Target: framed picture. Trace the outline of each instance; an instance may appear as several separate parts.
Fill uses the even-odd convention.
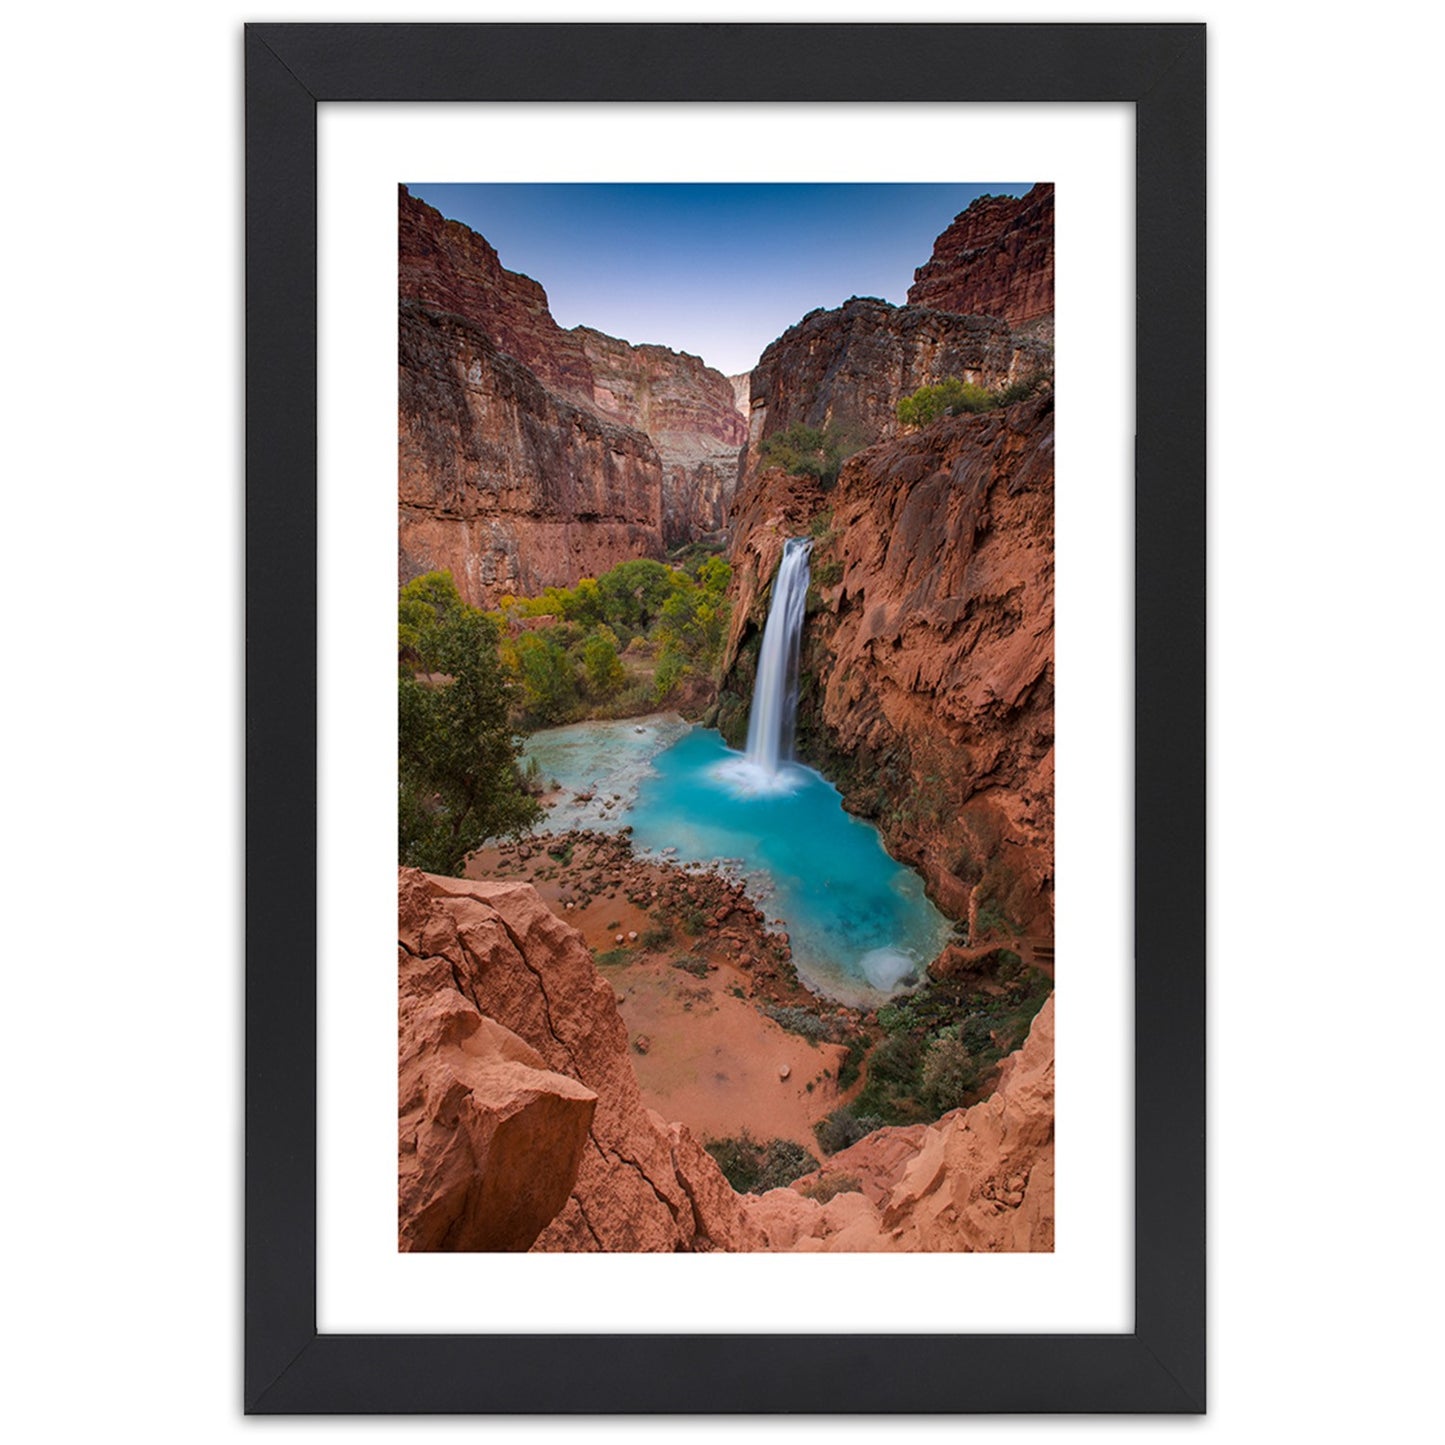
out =
[[[247,810],[246,1407],[249,1413],[1198,1413],[1204,1410],[1204,27],[1196,25],[260,25],[246,28],[247,340]],[[671,879],[681,913],[660,920],[655,968],[715,1022],[744,1007],[798,1047],[773,1072],[838,1132],[784,1192],[750,1194],[737,1172],[764,1166],[636,1104],[676,1177],[645,1179],[652,1195],[600,1225],[586,1216],[584,1139],[615,1164],[628,1146],[603,1136],[597,1083],[456,979],[454,1026],[527,1078],[547,1128],[520,1135],[506,1194],[408,1187],[407,1158],[446,1110],[434,1081],[411,1092],[432,1101],[396,1136],[397,984],[390,929],[397,876],[396,572],[430,608],[439,577],[510,659],[552,647],[557,614],[635,553],[691,609],[674,636],[609,615],[566,641],[590,697],[645,679],[660,700],[697,661],[677,639],[731,589],[706,661],[721,690],[695,701],[722,758],[781,776],[807,714],[796,664],[800,620],[859,597],[866,477],[903,478],[880,549],[907,535],[933,541],[959,509],[982,437],[1000,485],[969,502],[968,545],[984,558],[1013,501],[1046,496],[1047,547],[1030,555],[1048,604],[1030,659],[995,659],[982,708],[1036,706],[1018,777],[1048,776],[1042,844],[1038,784],[1017,784],[1002,822],[924,769],[926,723],[913,735],[905,820],[845,781],[843,799],[916,867],[939,910],[937,948],[866,947],[861,973],[829,981],[801,925],[779,935],[734,877],[702,885],[659,846],[643,872],[573,887],[565,869],[621,822],[621,797],[568,782],[560,801],[587,807],[549,847],[497,849],[487,868],[558,892],[538,926],[572,959],[619,1042],[608,1069],[646,1076],[650,1038],[619,1003]],[[717,391],[729,457],[714,471],[627,392],[649,337],[560,328],[529,278],[498,270],[520,310],[476,326],[464,265],[506,266],[480,231],[442,209],[473,183],[567,203],[551,234],[601,225],[567,188],[603,186],[674,210],[685,186],[723,216],[747,187],[769,190],[753,224],[839,191],[832,233],[858,238],[915,194],[977,181],[922,252],[906,304],[856,296],[794,318],[735,388],[693,356],[688,406]],[[569,502],[567,569],[538,571],[523,539],[432,526],[425,489],[442,470],[427,417],[464,404],[431,382],[458,366],[497,416],[526,393],[529,436],[556,436],[563,419],[652,489],[646,525]],[[793,412],[783,373],[842,334],[920,333],[932,367],[900,362],[868,429],[817,377]],[[503,904],[521,885],[445,880],[453,860],[429,849],[447,795],[429,773],[416,807],[412,926],[473,907],[531,963]],[[909,1017],[912,1077],[935,1107],[862,1122],[838,1088],[850,1054],[881,1079],[903,1000],[951,980],[976,1013]],[[1048,1095],[1029,1156],[1003,1150],[946,1200],[949,1150],[1017,1127],[1006,1079]],[[859,645],[965,621],[919,562],[888,635],[876,606]],[[423,708],[458,680],[446,654],[403,636],[404,676]],[[907,1157],[885,1184],[834,1163],[880,1122]],[[869,685],[818,703],[819,728],[869,704]],[[746,502],[767,475],[790,478],[751,533]],[[1054,588],[1058,588],[1058,840],[1054,839]],[[841,821],[787,824],[833,856]],[[402,371],[402,533],[397,535],[397,343]],[[692,515],[672,527],[669,478],[685,475]],[[995,279],[958,299],[959,266]],[[549,474],[576,482],[582,463],[558,452]],[[777,723],[741,757],[749,717]],[[917,847],[922,804],[948,814]],[[1032,594],[1005,586],[1013,629]],[[1059,1093],[1053,1114],[1055,966]],[[737,281],[715,309],[744,310]]]

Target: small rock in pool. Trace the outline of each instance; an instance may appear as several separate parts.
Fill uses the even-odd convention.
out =
[[[640,734],[645,733],[646,729],[642,726],[639,725],[634,728],[635,733]]]

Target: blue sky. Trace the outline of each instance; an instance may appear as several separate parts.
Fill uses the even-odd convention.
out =
[[[1032,182],[993,182],[977,184],[525,185],[408,183],[411,192],[487,237],[508,269],[528,274],[544,286],[554,318],[565,328],[582,323],[634,343],[659,343],[693,353],[729,375],[750,369],[766,345],[811,309],[837,306],[854,294],[903,303],[915,269],[929,258],[935,237],[980,193],[1022,195]]]

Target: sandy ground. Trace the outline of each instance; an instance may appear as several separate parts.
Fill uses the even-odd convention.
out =
[[[682,1121],[702,1142],[749,1132],[755,1139],[788,1138],[821,1157],[811,1126],[842,1101],[835,1079],[845,1048],[788,1032],[761,1011],[761,1005],[775,1001],[830,1012],[837,1006],[818,1000],[777,966],[759,918],[745,905],[692,937],[681,931],[667,944],[648,949],[642,937],[656,925],[650,898],[683,888],[726,890],[731,886],[715,877],[630,859],[597,868],[591,885],[579,886],[589,849],[580,844],[573,863],[561,864],[544,850],[553,840],[543,838],[516,848],[485,848],[468,862],[467,877],[528,880],[557,914],[582,932],[598,959],[599,972],[613,985],[628,1031],[634,1067],[647,1103],[666,1119]],[[649,906],[632,901],[643,894]]]

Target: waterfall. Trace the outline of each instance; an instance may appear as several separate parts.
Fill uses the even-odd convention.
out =
[[[767,775],[777,774],[780,765],[791,759],[797,705],[800,640],[810,573],[811,538],[789,538],[785,546],[774,584],[771,605],[763,636],[750,715],[746,755],[747,763]]]

